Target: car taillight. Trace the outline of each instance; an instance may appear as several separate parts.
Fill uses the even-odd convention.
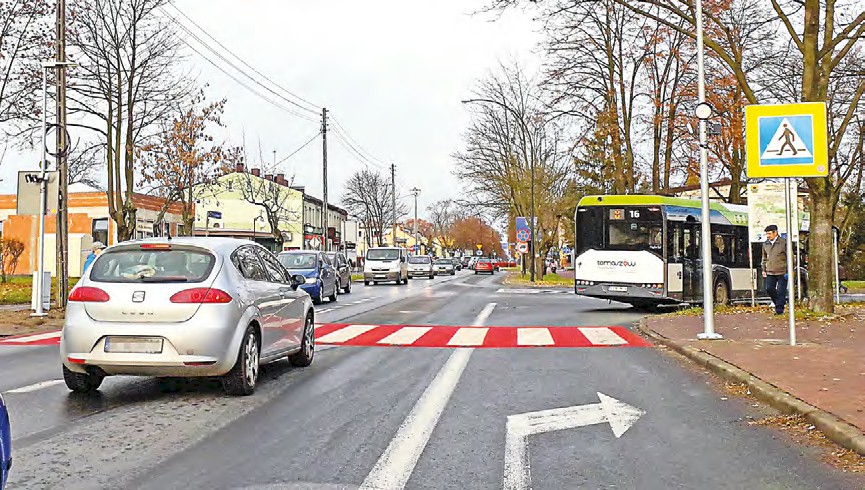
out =
[[[178,292],[171,296],[170,301],[173,303],[180,303],[217,304],[228,303],[232,301],[232,297],[227,293],[221,290],[212,288],[193,288]]]
[[[68,298],[69,301],[74,302],[108,302],[110,299],[109,295],[104,291],[98,288],[84,286],[80,286],[73,289]]]

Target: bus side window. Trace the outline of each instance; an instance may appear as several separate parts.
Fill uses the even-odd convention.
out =
[[[741,268],[747,268],[749,265],[748,249],[749,241],[748,229],[744,227],[737,227],[734,232],[734,246],[733,253],[734,267]],[[762,258],[758,258],[755,260],[759,260]]]
[[[669,222],[668,229],[668,261],[675,263],[680,262],[683,256],[682,249],[682,228],[680,223]]]

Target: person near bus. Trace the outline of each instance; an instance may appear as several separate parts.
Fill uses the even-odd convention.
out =
[[[788,277],[786,271],[787,257],[786,240],[778,234],[778,226],[770,225],[765,228],[766,240],[762,246],[762,270],[767,292],[774,305],[776,315],[783,315],[787,299],[787,285]]]

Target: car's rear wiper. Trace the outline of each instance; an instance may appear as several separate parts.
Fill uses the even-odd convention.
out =
[[[161,276],[163,277],[155,276],[150,277],[140,277],[142,282],[152,283],[173,282],[188,282],[188,278],[180,276]]]

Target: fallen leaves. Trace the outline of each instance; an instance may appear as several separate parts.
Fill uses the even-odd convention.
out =
[[[777,415],[749,421],[749,425],[756,426],[771,427],[779,429],[790,435],[796,442],[816,446],[822,449],[822,459],[827,463],[845,472],[858,473],[865,473],[865,458],[853,451],[841,447],[831,441],[821,432],[799,415]]]

